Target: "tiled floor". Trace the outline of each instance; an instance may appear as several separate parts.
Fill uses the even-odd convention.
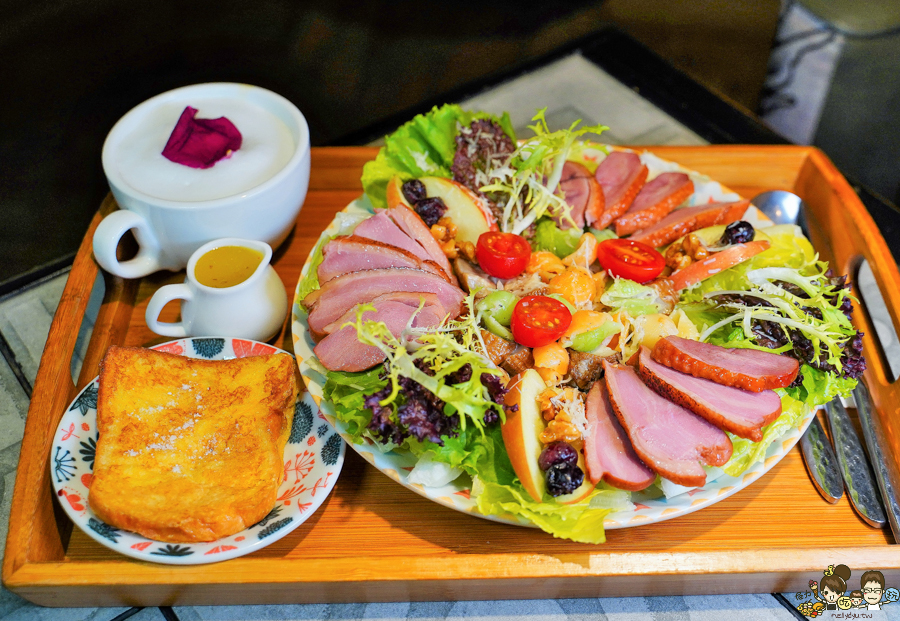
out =
[[[536,619],[629,621],[635,619],[716,621],[737,614],[748,620],[783,620],[795,618],[774,596],[752,595],[556,600],[271,606],[177,607],[174,612],[181,621],[307,619],[484,619],[496,621],[526,617]],[[603,136],[606,141],[634,144],[700,144],[704,141],[579,56],[572,56],[554,65],[464,102],[467,107],[496,111],[509,110],[521,130],[538,105],[549,105],[547,117],[554,129],[581,117],[586,123],[604,123],[615,128]],[[11,493],[28,400],[55,308],[60,298],[67,276],[65,272],[0,301],[0,347],[5,350],[5,358],[0,361],[0,474],[2,478],[0,514],[0,546],[4,545]],[[124,619],[125,608],[97,609],[41,609],[0,588],[0,621],[24,620],[67,621]],[[72,373],[76,376],[92,325],[89,319],[82,327]],[[135,621],[162,620],[169,610],[144,609],[129,617]],[[103,293],[98,285],[91,301],[89,315],[96,312]],[[900,604],[896,611],[888,607],[882,618],[900,618]],[[564,92],[566,97],[554,97],[554,93]]]

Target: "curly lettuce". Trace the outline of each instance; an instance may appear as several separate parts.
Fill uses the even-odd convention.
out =
[[[509,115],[505,113],[499,117],[486,113],[466,111],[456,104],[447,104],[440,107],[435,107],[428,113],[418,115],[385,138],[385,143],[374,160],[365,164],[361,180],[364,190],[375,207],[382,208],[386,206],[386,187],[391,178],[397,176],[403,181],[426,176],[452,177],[450,172],[456,149],[455,140],[459,126],[467,126],[477,119],[487,119],[497,122],[507,135],[515,141],[515,135]]]

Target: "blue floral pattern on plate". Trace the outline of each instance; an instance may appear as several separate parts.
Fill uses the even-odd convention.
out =
[[[63,508],[76,525],[97,542],[124,555],[151,562],[182,565],[204,564],[239,557],[271,544],[295,530],[318,509],[333,488],[343,465],[345,444],[332,429],[322,437],[310,436],[315,420],[324,420],[310,394],[305,392],[297,406],[291,438],[284,450],[284,479],[278,490],[275,507],[263,520],[236,534],[211,542],[180,544],[158,542],[104,523],[90,509],[88,498],[97,440],[96,412],[99,378],[95,378],[72,402],[59,422],[50,455],[54,492]],[[241,339],[219,338],[190,338],[157,345],[153,349],[195,358],[227,359],[282,351],[267,344]]]

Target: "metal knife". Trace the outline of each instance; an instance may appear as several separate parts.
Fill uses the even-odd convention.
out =
[[[874,418],[872,403],[867,387],[860,381],[854,391],[854,395],[861,427],[873,468],[889,523],[894,536],[894,543],[900,542],[900,509],[887,467],[887,453],[881,441],[882,437],[878,432]]]
[[[800,440],[800,446],[809,475],[821,496],[827,501],[833,504],[839,501],[843,494],[844,488],[836,456],[820,422],[818,417],[814,415],[811,423]]]
[[[825,406],[835,451],[851,504],[863,520],[871,526],[881,528],[885,526],[886,520],[872,470],[851,420],[839,398],[835,398]]]

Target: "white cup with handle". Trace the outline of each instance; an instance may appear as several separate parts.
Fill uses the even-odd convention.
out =
[[[237,238],[225,238],[210,242],[200,247],[189,259],[184,283],[163,286],[154,293],[149,302],[145,316],[148,327],[154,332],[163,336],[178,338],[193,336],[221,336],[267,341],[277,334],[283,324],[288,308],[287,294],[283,283],[271,265],[272,249],[267,243]],[[250,253],[240,253],[236,269],[211,272],[217,268],[216,252],[227,252],[245,249]],[[181,322],[160,322],[159,318],[164,306],[170,302],[181,301]],[[247,261],[240,265],[246,255]]]
[[[101,158],[111,191],[121,209],[103,218],[93,237],[93,252],[102,269],[124,278],[139,278],[160,270],[183,270],[194,251],[211,240],[227,237],[238,237],[263,241],[276,248],[287,238],[306,197],[310,171],[310,145],[308,125],[299,110],[285,98],[265,89],[244,84],[214,83],[189,86],[164,93],[141,103],[118,121],[107,137]],[[198,109],[198,118],[227,117],[242,132],[243,144],[231,156],[206,169],[195,169],[168,160],[160,153],[186,105]],[[134,258],[119,262],[116,249],[123,235],[131,230],[140,249]]]

